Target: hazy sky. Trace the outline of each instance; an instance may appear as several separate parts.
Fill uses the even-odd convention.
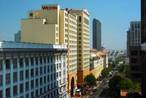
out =
[[[95,18],[99,19],[101,21],[102,25],[102,42],[103,46],[109,49],[125,49],[126,47],[126,31],[128,30],[129,26],[129,22],[135,20],[140,20],[140,0],[0,0],[0,40],[13,40],[14,38],[14,33],[18,32],[19,29],[20,31],[20,20],[27,17],[27,14],[29,10],[35,10],[40,9],[43,4],[58,4],[62,7],[60,8],[67,8],[65,7],[72,8],[86,9],[89,11],[90,15],[90,24],[92,24],[92,19]],[[92,28],[90,28],[90,35],[92,39]]]

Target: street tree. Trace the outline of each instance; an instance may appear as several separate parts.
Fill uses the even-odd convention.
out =
[[[94,75],[92,74],[87,75],[84,79],[85,83],[86,84],[90,86],[95,86],[96,84],[96,79]]]

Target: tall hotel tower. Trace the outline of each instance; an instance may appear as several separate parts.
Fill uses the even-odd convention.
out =
[[[79,86],[83,84],[85,76],[89,74],[90,56],[90,51],[89,47],[90,45],[89,40],[90,42],[89,38],[90,34],[89,36],[89,14],[87,10],[77,10],[71,9],[70,12],[71,13],[77,16],[77,55],[78,53],[77,58],[77,74],[78,80],[77,78],[78,86]]]

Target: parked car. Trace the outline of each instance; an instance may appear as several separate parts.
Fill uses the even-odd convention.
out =
[[[80,97],[81,95],[81,90],[80,89],[76,89],[75,92],[74,96],[76,97]]]

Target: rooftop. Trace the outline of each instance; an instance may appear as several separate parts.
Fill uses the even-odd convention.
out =
[[[1,51],[3,49],[66,49],[67,51],[67,47],[64,45],[59,45],[47,44],[43,44],[29,43],[19,42],[7,41],[3,41],[1,42],[0,43],[0,47]]]

